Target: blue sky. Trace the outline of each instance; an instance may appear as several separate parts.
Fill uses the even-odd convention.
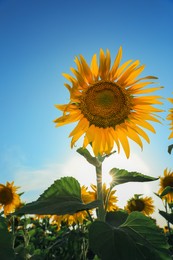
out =
[[[67,81],[62,77],[63,72],[70,73],[70,68],[75,66],[73,59],[81,53],[89,63],[94,53],[99,53],[100,48],[109,49],[113,60],[121,44],[123,48],[123,61],[140,59],[141,64],[147,64],[142,76],[151,75],[158,76],[159,85],[163,85],[164,89],[156,93],[166,98],[171,97],[173,92],[172,69],[173,53],[172,49],[173,43],[173,0],[152,0],[92,1],[34,0],[0,0],[0,69],[1,73],[0,82],[0,116],[1,120],[0,129],[0,183],[14,180],[16,185],[21,187],[21,191],[25,191],[23,197],[27,202],[36,199],[41,192],[56,179],[68,174],[79,178],[82,184],[89,183],[95,179],[93,171],[76,152],[75,148],[71,150],[68,136],[74,125],[65,126],[57,129],[52,121],[62,114],[54,108],[54,104],[68,103],[69,99],[69,93],[63,85]],[[114,167],[119,167],[138,171],[156,177],[163,174],[165,167],[173,168],[173,157],[167,153],[167,147],[172,142],[168,140],[169,130],[168,122],[164,120],[163,125],[154,125],[158,134],[152,134],[148,133],[151,141],[148,145],[144,140],[144,149],[142,153],[138,146],[132,143],[132,156],[128,160],[122,155],[117,154],[107,161],[105,172]],[[146,192],[147,195],[151,195],[158,190],[158,181],[154,184],[134,185],[129,188],[120,187],[118,193],[121,201],[125,200],[134,193]],[[161,114],[165,117],[170,106],[169,102],[164,100],[164,109],[167,111]],[[128,189],[129,193],[123,191]]]

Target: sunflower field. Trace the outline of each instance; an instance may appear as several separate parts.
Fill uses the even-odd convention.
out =
[[[96,177],[96,185],[92,184],[88,187],[80,184],[76,177],[66,176],[56,180],[40,195],[38,199],[30,203],[25,203],[14,182],[0,183],[0,260],[20,260],[24,259],[39,260],[57,259],[62,260],[147,260],[173,260],[173,171],[166,168],[161,176],[155,178],[136,171],[130,171],[114,167],[108,172],[112,179],[109,186],[102,179],[104,161],[115,153],[124,152],[128,159],[130,155],[130,139],[143,148],[142,138],[149,143],[148,131],[156,133],[152,123],[162,123],[159,113],[163,112],[162,105],[162,96],[154,94],[164,88],[160,86],[150,86],[157,83],[157,78],[153,76],[138,77],[144,71],[144,66],[138,61],[129,60],[121,64],[122,54],[122,47],[120,47],[111,67],[111,55],[109,50],[104,51],[100,49],[99,59],[95,53],[89,66],[82,55],[75,58],[76,68],[71,68],[72,75],[64,73],[64,77],[71,83],[64,83],[70,94],[69,103],[55,105],[63,114],[54,121],[56,128],[71,123],[78,123],[70,134],[72,148],[80,138],[83,138],[83,146],[77,149],[77,154],[95,169]],[[152,182],[160,180],[160,185],[153,195],[158,197],[166,210],[159,210],[159,214],[165,219],[165,227],[160,227],[155,219],[151,216],[156,209],[152,198],[143,194],[136,194],[128,200],[123,209],[117,205],[118,198],[116,194],[117,185],[133,182]],[[169,139],[173,138],[173,109],[169,109],[167,119],[170,123],[170,134]],[[173,145],[169,145],[168,151],[171,155]],[[173,98],[167,99],[173,104]]]

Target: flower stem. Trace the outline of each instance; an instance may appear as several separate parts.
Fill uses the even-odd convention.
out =
[[[103,200],[102,182],[102,164],[98,165],[100,166],[96,166],[96,172],[97,188],[97,198],[100,202],[99,206],[98,207],[98,219],[102,221],[105,221],[105,212]]]

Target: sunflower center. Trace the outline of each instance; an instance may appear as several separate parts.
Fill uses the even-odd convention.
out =
[[[0,189],[0,203],[4,205],[7,205],[11,203],[13,199],[13,195],[10,189],[6,188],[2,188],[4,189]]]
[[[145,206],[144,202],[139,199],[135,199],[133,202],[132,204],[131,202],[130,209],[132,211],[143,211],[145,207]]]
[[[118,124],[121,124],[127,118],[129,114],[131,109],[130,96],[127,91],[116,84],[117,83],[106,81],[99,81],[90,86],[90,88],[81,96],[80,108],[83,114],[88,120],[92,124],[99,127],[105,128],[110,127],[114,127]]]
[[[163,181],[163,187],[166,188],[168,186],[173,187],[173,176],[168,176],[164,178]]]

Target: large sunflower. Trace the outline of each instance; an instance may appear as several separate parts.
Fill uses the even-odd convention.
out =
[[[118,200],[116,196],[115,195],[116,190],[111,190],[110,195],[109,193],[110,189],[106,187],[106,186],[105,182],[102,187],[103,197],[104,206],[105,206],[108,194],[109,194],[109,197],[107,203],[107,209],[105,209],[109,212],[110,211],[114,211],[118,210],[118,206],[116,204]],[[90,195],[92,196],[92,201],[97,200],[97,189],[96,185],[93,185],[92,183],[91,187],[93,191],[90,191]]]
[[[173,138],[173,108],[170,108],[169,111],[169,113],[167,117],[167,121],[168,120],[172,121],[170,123],[170,127],[171,133],[169,137],[169,139]],[[168,99],[173,105],[173,98],[168,98]]]
[[[154,211],[154,203],[152,198],[150,197],[141,197],[141,195],[137,194],[135,194],[134,197],[127,201],[127,205],[125,206],[125,210],[126,210],[130,213],[134,211],[138,211],[148,216],[152,214]]]
[[[173,188],[173,171],[169,170],[169,172],[167,168],[164,171],[164,176],[162,177],[160,177],[160,188],[158,192],[159,196],[167,186],[169,186]],[[166,199],[168,203],[169,203],[173,202],[173,192],[171,192],[169,193],[162,198],[165,199]]]
[[[0,184],[0,210],[2,207],[4,211],[4,215],[6,215],[10,213],[14,212],[15,209],[21,205],[20,197],[16,192],[19,187],[14,186],[14,182],[11,183],[7,182],[6,185]]]
[[[137,78],[144,69],[144,65],[140,65],[139,61],[128,60],[120,66],[122,55],[122,50],[121,46],[111,68],[111,59],[109,50],[105,52],[100,48],[99,64],[98,66],[97,59],[96,53],[92,58],[91,65],[89,66],[82,55],[74,60],[78,69],[70,68],[75,77],[64,73],[63,75],[72,85],[64,84],[70,92],[70,103],[62,105],[56,105],[56,107],[63,112],[63,115],[54,121],[57,127],[70,123],[78,121],[77,125],[69,136],[72,137],[71,144],[72,148],[76,141],[84,134],[83,147],[86,147],[90,142],[95,156],[105,154],[109,154],[112,150],[115,142],[120,152],[120,143],[128,159],[130,153],[129,138],[136,142],[142,149],[143,145],[140,137],[145,139],[149,143],[149,137],[142,128],[149,130],[155,134],[155,130],[148,121],[160,122],[155,113],[163,111],[152,106],[162,104],[159,100],[160,96],[153,95],[151,96],[148,94],[160,89],[161,87],[144,88],[148,85],[153,83],[151,80],[158,78],[152,76],[148,76],[141,78]]]

